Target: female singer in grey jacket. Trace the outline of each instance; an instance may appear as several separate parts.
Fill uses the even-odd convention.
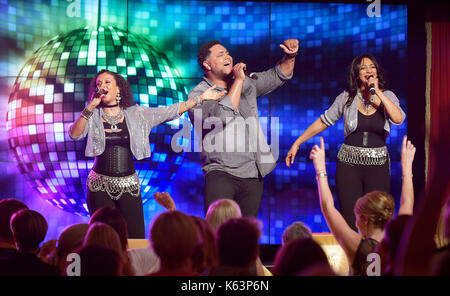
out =
[[[153,127],[179,117],[183,113],[206,100],[218,100],[226,93],[215,91],[215,86],[208,89],[198,97],[166,107],[151,108],[144,106],[133,105],[133,95],[130,87],[123,77],[116,73],[106,70],[102,70],[96,74],[91,83],[90,92],[90,101],[79,117],[69,128],[69,136],[76,141],[87,136],[85,155],[89,157],[95,157],[94,165],[88,177],[87,185],[88,189],[87,200],[88,209],[91,215],[99,208],[106,206],[111,206],[119,209],[127,222],[128,234],[130,238],[145,238],[145,229],[142,202],[140,194],[140,183],[134,167],[133,156],[138,160],[150,157],[149,135]]]
[[[387,89],[387,85],[382,68],[371,54],[363,54],[354,58],[350,67],[347,89],[337,97],[331,107],[322,114],[294,143],[290,149],[286,158],[286,165],[290,167],[301,144],[331,126],[342,117],[344,118],[344,129],[345,141],[339,150],[336,171],[336,183],[341,212],[349,226],[356,230],[355,217],[353,210],[357,199],[367,193],[376,190],[390,192],[390,163],[388,151],[386,145],[386,139],[390,132],[391,123],[399,125],[405,120],[405,113],[400,107],[399,101],[395,94]]]

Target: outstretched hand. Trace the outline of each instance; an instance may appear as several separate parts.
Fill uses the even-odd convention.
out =
[[[293,163],[296,155],[299,149],[299,144],[298,146],[295,142],[291,147],[285,159],[286,166],[287,165],[290,169],[291,164]]]
[[[299,49],[299,41],[296,39],[287,39],[289,40],[285,40],[280,46],[282,48],[286,55],[296,55]]]
[[[403,138],[401,153],[401,161],[402,171],[403,175],[410,174],[412,174],[412,165],[414,158],[414,157],[416,150],[415,146],[412,144],[410,140],[407,140],[407,136],[406,134]]]
[[[324,141],[323,137],[320,137],[320,148],[318,145],[314,145],[310,153],[310,159],[314,161],[313,162],[317,175],[319,173],[326,172],[325,155],[325,148]]]
[[[168,210],[175,210],[176,208],[175,203],[169,193],[165,192],[155,192],[154,195],[154,197],[158,204],[162,206]]]
[[[223,91],[219,92],[215,90],[217,86],[215,85],[213,85],[213,86],[209,88],[202,93],[200,97],[202,102],[203,101],[214,100],[218,100],[226,94],[228,92],[225,90],[221,90]]]

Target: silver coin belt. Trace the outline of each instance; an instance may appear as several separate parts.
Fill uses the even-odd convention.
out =
[[[389,158],[388,150],[386,146],[374,148],[359,147],[343,144],[340,149],[337,157],[339,161],[350,164],[355,165],[383,165]]]
[[[87,183],[89,188],[92,192],[96,192],[101,191],[106,192],[110,198],[114,200],[118,200],[124,193],[130,193],[134,197],[139,196],[140,192],[140,184],[139,179],[136,173],[128,176],[122,177],[113,177],[100,174],[95,172],[91,170],[88,176],[88,181]]]

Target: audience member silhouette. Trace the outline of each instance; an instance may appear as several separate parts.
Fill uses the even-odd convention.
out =
[[[218,276],[253,276],[257,273],[251,268],[254,266],[259,255],[259,240],[261,232],[255,219],[245,217],[228,219],[217,228],[216,238],[220,262],[219,266],[213,268],[208,272],[203,275]]]
[[[160,259],[160,268],[158,272],[150,274],[160,276],[172,275],[189,276],[198,274],[193,265],[192,259],[195,249],[199,242],[199,234],[196,226],[192,218],[179,211],[174,210],[160,214],[155,220],[151,228],[150,237],[154,250]]]
[[[80,276],[118,276],[122,275],[122,260],[120,255],[117,251],[107,247],[95,244],[90,245],[86,245],[80,248],[77,252],[80,257]]]
[[[312,234],[310,228],[306,226],[303,222],[297,221],[287,227],[284,231],[282,237],[282,244],[285,244],[293,240],[300,238],[308,238],[312,239]]]
[[[300,273],[306,269],[318,264],[329,265],[327,257],[321,246],[316,243],[312,238],[296,238],[282,245],[278,251],[275,258],[273,272],[274,276],[294,276]]]
[[[15,213],[11,218],[10,225],[16,247],[17,247],[18,251],[6,259],[1,260],[0,265],[0,275],[29,276],[55,276],[60,275],[59,269],[54,266],[42,262],[37,256],[40,244],[44,239],[46,235],[48,227],[46,220],[42,215],[35,211],[27,209],[22,209]]]
[[[10,227],[10,220],[13,214],[22,209],[26,209],[28,208],[23,202],[10,198],[0,200],[0,260],[5,259],[16,253],[17,251],[13,236]]]

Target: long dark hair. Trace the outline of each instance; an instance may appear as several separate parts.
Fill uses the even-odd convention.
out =
[[[378,85],[381,90],[387,90],[387,82],[386,77],[384,71],[377,61],[374,56],[368,53],[364,53],[354,58],[350,66],[347,82],[347,86],[346,90],[349,95],[346,105],[347,107],[351,105],[353,101],[353,99],[356,95],[358,90],[361,86],[361,82],[359,78],[360,65],[363,59],[366,58],[370,59],[376,67],[378,80]]]
[[[122,76],[117,73],[104,69],[97,73],[91,81],[90,84],[89,94],[88,98],[90,99],[95,91],[97,77],[102,74],[105,73],[111,74],[114,78],[119,88],[120,92],[121,99],[119,105],[125,109],[130,106],[134,104],[134,101],[133,94],[130,87],[128,83]]]

